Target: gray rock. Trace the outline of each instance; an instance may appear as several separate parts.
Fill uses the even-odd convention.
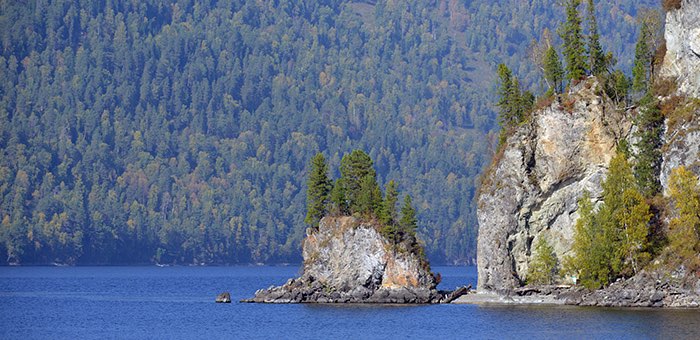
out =
[[[667,50],[660,72],[662,76],[669,77],[677,79],[678,87],[678,91],[683,94],[695,97],[700,99],[700,0],[683,0],[681,9],[668,12],[666,16],[665,35]]]
[[[231,299],[230,294],[229,292],[224,292],[218,295],[217,296],[215,302],[218,303],[231,303]]]
[[[557,102],[548,107],[534,113],[529,123],[522,126],[507,140],[501,158],[485,176],[478,200],[477,213],[479,228],[477,255],[478,275],[478,290],[495,292],[511,290],[525,282],[533,247],[542,236],[553,246],[558,259],[562,259],[570,252],[579,199],[585,190],[591,192],[594,203],[598,203],[602,182],[606,176],[608,163],[615,154],[618,141],[629,136],[632,124],[625,116],[612,109],[614,105],[600,90],[600,84],[592,77],[572,90],[569,100],[574,102],[570,111]]]
[[[290,279],[282,286],[257,291],[254,297],[244,302],[285,303],[434,303],[443,299],[443,295],[437,292],[435,278],[424,261],[415,254],[395,249],[378,231],[379,226],[371,223],[365,223],[353,217],[327,217],[320,221],[319,228],[315,230],[309,229],[303,244],[302,254],[304,258],[304,264],[301,276],[296,279]]]

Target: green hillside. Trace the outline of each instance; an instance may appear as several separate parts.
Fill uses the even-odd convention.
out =
[[[0,1],[0,220],[0,263],[250,263],[299,262],[304,223],[308,163],[317,152],[325,154],[331,169],[337,169],[342,155],[356,148],[366,151],[374,161],[380,186],[394,179],[402,192],[412,195],[420,224],[418,235],[425,242],[429,259],[438,263],[470,261],[475,255],[476,222],[473,198],[480,171],[489,162],[498,139],[494,109],[496,64],[504,62],[535,92],[540,90],[538,70],[523,56],[545,28],[554,29],[563,19],[562,9],[552,1],[370,1],[108,1],[40,1]],[[633,17],[641,5],[656,5],[656,1],[600,1],[597,13],[605,49],[616,54],[623,69],[630,69],[637,32]]]

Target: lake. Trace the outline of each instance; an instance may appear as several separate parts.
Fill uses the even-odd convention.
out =
[[[296,338],[315,339],[376,339],[399,338],[433,339],[574,338],[654,338],[663,339],[680,338],[697,339],[700,335],[700,310],[609,309],[572,307],[441,305],[416,306],[348,305],[273,305],[233,303],[229,304],[214,304],[215,295],[223,291],[230,291],[234,301],[253,296],[257,289],[281,284],[298,274],[299,267],[251,266],[221,267],[0,267],[0,339],[60,339],[149,338],[178,339],[205,338],[248,339],[255,338],[278,339]],[[451,289],[458,285],[476,283],[476,267],[434,267],[443,277],[442,289]]]

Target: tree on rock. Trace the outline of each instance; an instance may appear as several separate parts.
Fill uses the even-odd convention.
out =
[[[581,79],[585,76],[585,45],[583,41],[581,25],[581,19],[579,16],[578,6],[580,5],[580,0],[566,0],[565,4],[566,18],[566,22],[560,28],[560,35],[563,41],[563,53],[566,61],[567,79],[575,82]]]
[[[561,93],[564,75],[564,72],[558,53],[554,47],[550,46],[546,53],[544,65],[544,74],[546,81],[550,85],[550,90],[556,93]]]
[[[398,201],[398,194],[399,196],[397,185],[395,181],[391,179],[386,187],[385,197],[383,201],[379,216],[380,222],[385,225],[389,225],[396,224],[398,215],[397,212],[396,205]]]
[[[652,216],[650,209],[643,196],[637,188],[632,169],[623,152],[619,152],[611,161],[607,178],[603,183],[603,203],[598,210],[594,211],[589,194],[585,193],[579,204],[580,217],[577,221],[574,233],[574,241],[572,246],[575,256],[567,261],[567,271],[576,273],[584,285],[590,288],[596,288],[607,285],[619,276],[630,276],[637,273],[646,260],[650,258],[648,251],[648,225]]]
[[[341,176],[340,181],[343,187],[346,201],[351,212],[357,212],[361,210],[358,205],[360,197],[362,181],[367,176],[376,182],[376,173],[373,167],[373,163],[370,157],[364,152],[360,150],[354,150],[348,155],[343,156],[341,160],[340,170]]]
[[[332,183],[328,176],[328,168],[325,158],[322,153],[317,153],[313,158],[311,162],[311,169],[307,184],[307,213],[305,219],[305,223],[313,227],[317,227],[321,218],[326,215],[329,201],[329,195],[332,187]]]
[[[404,199],[404,203],[401,210],[401,218],[399,223],[402,232],[408,235],[415,235],[417,228],[417,221],[416,214],[415,210],[412,205],[412,199],[410,195],[406,195]]]
[[[700,253],[700,189],[697,176],[683,166],[673,169],[669,181],[669,195],[671,203],[674,209],[674,216],[671,220],[669,226],[669,237],[671,251],[683,261],[692,261],[697,263],[693,266],[697,268],[700,265],[697,254]]]
[[[527,279],[528,284],[542,285],[543,284],[552,284],[556,275],[557,261],[556,255],[552,246],[548,242],[545,237],[540,237],[535,248],[533,260],[531,261],[528,272]]]
[[[595,14],[595,8],[593,0],[588,0],[587,13],[588,28],[589,32],[588,37],[588,50],[589,64],[588,66],[591,74],[597,76],[603,75],[606,70],[606,57],[600,42],[600,38],[597,21]]]

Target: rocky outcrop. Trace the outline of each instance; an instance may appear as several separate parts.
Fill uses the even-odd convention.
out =
[[[309,229],[303,244],[304,265],[302,274],[299,278],[291,279],[284,285],[257,291],[254,297],[243,302],[284,303],[432,303],[447,302],[458,297],[452,292],[436,291],[437,282],[424,259],[412,252],[404,251],[392,244],[379,233],[377,224],[363,221],[353,217],[326,217],[321,220],[318,229]]]
[[[700,279],[696,273],[686,273],[684,269],[669,270],[661,264],[641,272],[631,278],[616,282],[602,290],[590,291],[576,287],[522,287],[531,257],[531,245],[541,237],[547,237],[560,261],[570,252],[575,224],[578,217],[577,201],[585,189],[591,192],[595,204],[599,204],[602,182],[606,175],[608,163],[615,153],[617,141],[625,139],[634,144],[630,114],[615,111],[593,78],[571,90],[568,99],[536,112],[528,123],[520,127],[509,138],[483,181],[477,211],[479,230],[477,257],[478,271],[478,294],[469,294],[460,300],[502,303],[549,303],[604,306],[700,307]],[[659,74],[675,79],[678,85],[677,94],[659,99],[667,110],[660,178],[665,193],[671,170],[683,164],[696,174],[700,174],[700,94],[700,0],[684,0],[680,9],[667,13],[666,28],[667,53]]]
[[[231,303],[231,299],[230,294],[229,292],[224,292],[218,295],[217,296],[215,300],[216,303]]]
[[[530,121],[510,136],[488,173],[484,177],[479,197],[477,214],[479,225],[477,258],[478,272],[478,290],[499,292],[510,291],[524,283],[533,246],[540,237],[545,237],[553,247],[558,258],[562,259],[570,250],[575,222],[578,217],[577,202],[585,190],[589,191],[596,200],[602,191],[601,184],[606,175],[608,163],[614,155],[619,140],[630,134],[631,125],[604,94],[595,78],[590,78],[574,89],[568,97],[534,113]]]
[[[676,10],[672,10],[666,15],[665,36],[667,50],[663,65],[660,72],[662,76],[673,78],[677,80],[679,91],[683,94],[698,98],[700,98],[700,0],[683,0],[681,9]]]

